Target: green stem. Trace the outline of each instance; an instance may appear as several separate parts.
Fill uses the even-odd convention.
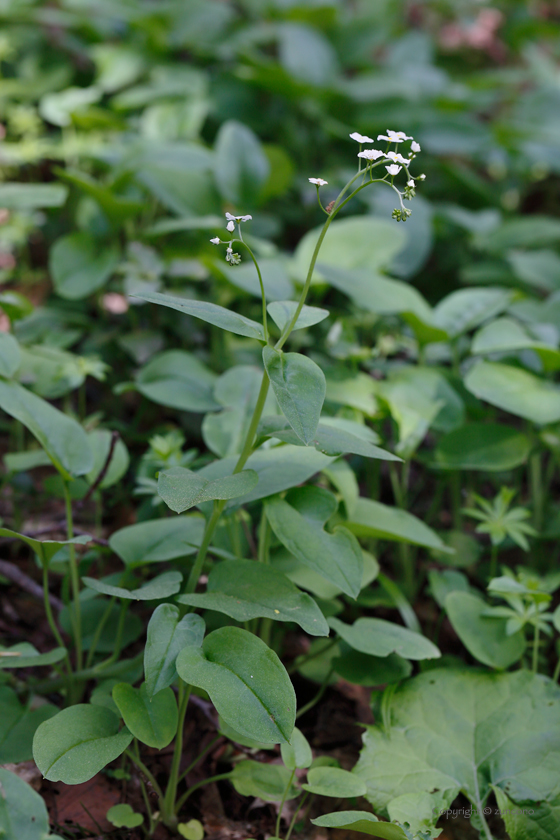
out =
[[[50,628],[59,647],[65,647],[62,637],[55,622],[49,598],[48,575],[48,569],[46,565],[43,565],[43,585],[44,605],[46,617]],[[70,685],[72,678],[72,669],[68,653],[65,654],[64,660],[67,671],[67,678]]]
[[[88,653],[85,664],[86,669],[90,667],[102,632],[109,617],[116,598],[114,595],[109,601],[105,610],[96,628]]]
[[[282,799],[280,803],[275,834],[277,838],[279,835],[281,820],[283,807],[285,803],[291,786],[295,775],[295,767],[291,773],[289,780],[284,791]]]
[[[271,532],[266,514],[265,506],[263,503],[259,531],[258,559],[261,563],[268,564],[269,562],[269,552]]]
[[[494,578],[497,574],[498,554],[498,546],[491,542],[491,548],[490,571],[490,579]]]
[[[231,778],[232,774],[231,771],[226,773],[216,775],[203,780],[189,788],[178,801],[175,810],[177,815],[186,801],[197,789],[211,783]]]
[[[173,827],[176,822],[176,813],[175,802],[177,790],[179,774],[179,770],[183,746],[183,733],[186,713],[191,691],[191,687],[187,685],[179,678],[179,703],[178,726],[174,749],[170,774],[164,800],[162,804],[162,816],[166,825]]]
[[[125,749],[125,753],[129,758],[147,778],[150,782],[160,801],[163,801],[163,793],[161,788],[151,772],[141,760],[139,756],[135,756],[133,752],[129,749]]]
[[[83,666],[83,655],[81,631],[81,608],[79,596],[80,592],[79,575],[78,566],[76,557],[75,546],[71,543],[69,546],[69,563],[73,602],[72,609],[74,636],[74,641],[76,652],[76,669],[81,670]],[[73,539],[74,535],[72,506],[72,502],[69,489],[69,484],[67,480],[63,480],[63,486],[65,502],[67,530],[68,539]]]
[[[297,816],[302,809],[307,799],[311,795],[307,790],[300,800],[299,804],[296,808],[284,840],[289,840],[296,822]]]
[[[320,701],[328,686],[334,670],[335,669],[331,667],[326,676],[318,692],[309,702],[299,709],[296,715],[296,720],[302,716],[312,708]]]
[[[76,680],[85,681],[89,679],[97,678],[101,675],[106,678],[112,676],[118,676],[122,668],[122,663],[116,663],[113,668],[106,666],[109,664],[106,659],[105,662],[99,663],[93,667],[74,672],[73,676]],[[29,685],[35,693],[40,693],[45,692],[48,694],[58,691],[65,684],[65,680],[61,678],[51,679],[38,681],[34,683],[30,682]],[[144,654],[142,652],[129,661],[130,665],[142,662]]]
[[[105,660],[104,660],[96,666],[97,669],[107,667],[117,660],[120,654],[122,642],[122,638],[124,627],[124,622],[129,605],[129,601],[125,599],[121,599],[121,605],[120,612],[115,639],[115,643],[113,653]]]
[[[533,523],[536,530],[540,533],[543,523],[543,515],[544,507],[542,474],[541,453],[537,451],[530,456],[530,470],[531,492],[534,507],[533,514]]]
[[[532,654],[532,671],[536,674],[538,670],[539,639],[540,635],[540,628],[537,622],[534,629],[533,647]]]
[[[296,658],[292,664],[287,669],[288,675],[293,673],[304,664],[323,654],[337,643],[338,639],[336,636],[328,640],[328,644],[311,653]]]
[[[181,774],[178,779],[178,784],[185,779],[188,775],[194,768],[205,756],[215,745],[216,743],[222,739],[223,735],[218,735],[213,739],[186,769]]]
[[[261,273],[258,263],[251,249],[243,239],[240,232],[241,241],[249,253],[255,266],[258,276],[261,291],[262,303],[262,311],[263,327],[265,339],[268,343],[269,335],[267,317],[267,310],[265,290]]]

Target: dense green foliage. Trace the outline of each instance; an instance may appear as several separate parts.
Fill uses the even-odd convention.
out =
[[[282,803],[300,797],[283,835],[288,840],[314,796],[343,799],[375,809],[323,813],[314,823],[396,840],[426,840],[442,832],[440,817],[460,795],[472,806],[472,824],[488,840],[499,821],[485,819],[495,801],[512,840],[559,840],[560,733],[557,470],[560,452],[560,210],[558,196],[560,165],[560,14],[554,4],[505,1],[490,9],[468,0],[355,0],[58,0],[0,0],[0,125],[0,409],[4,466],[1,537],[11,562],[1,561],[0,591],[22,581],[17,565],[43,580],[46,644],[40,652],[15,626],[0,646],[0,763],[34,760],[45,779],[79,785],[123,754],[145,792],[143,815],[124,802],[108,812],[112,825],[153,834],[158,823],[193,840],[203,829],[188,809],[199,784],[185,785],[183,731],[192,692],[214,705],[219,735],[253,753],[218,774],[241,795],[281,803],[274,835],[282,831]],[[297,722],[338,678],[372,689],[375,720],[352,774],[327,757],[316,758]],[[0,768],[0,837],[54,838],[40,797],[13,775]],[[175,744],[168,777],[152,773],[149,753]],[[299,703],[290,674],[317,685],[311,702]],[[283,763],[267,762],[265,750],[276,750]],[[154,813],[144,784],[158,797]]]

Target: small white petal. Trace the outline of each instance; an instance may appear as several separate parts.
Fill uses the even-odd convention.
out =
[[[414,140],[411,144],[411,150],[416,153],[420,152],[421,151],[421,147],[419,143],[415,141]]]
[[[230,222],[229,220],[226,226],[226,227],[229,232],[233,232],[235,228],[235,223],[232,219]]]
[[[415,183],[414,179],[409,179],[407,182],[407,186],[413,188],[415,187]]]
[[[401,171],[402,167],[395,164],[391,164],[391,165],[385,167],[387,171],[391,176],[395,176],[396,175]]]
[[[382,151],[374,149],[368,149],[358,153],[358,157],[373,161],[385,156],[385,153]]]
[[[245,216],[237,217],[237,220],[243,222],[247,221],[252,220],[252,216],[250,215],[243,215]]]
[[[220,244],[221,241],[219,237],[214,237],[216,238],[213,238],[209,241],[213,244]]]
[[[328,181],[325,180],[320,178],[308,178],[308,181],[313,184],[319,186],[327,185]]]
[[[409,160],[405,158],[399,153],[393,152],[394,151],[389,151],[386,156],[386,157],[390,159],[395,163],[399,163],[403,165],[408,165]]]
[[[235,221],[236,217],[228,212],[226,212],[225,215],[227,221]]]
[[[362,135],[357,132],[354,132],[349,135],[351,139],[353,139],[359,143],[363,144],[364,143],[368,143],[373,142],[375,141],[371,138],[367,136]]]

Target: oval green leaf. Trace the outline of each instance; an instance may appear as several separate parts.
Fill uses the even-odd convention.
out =
[[[525,635],[520,631],[508,636],[506,632],[506,618],[484,616],[487,605],[480,597],[467,592],[455,591],[448,594],[445,600],[445,607],[450,621],[455,631],[469,652],[480,662],[493,668],[503,670],[521,659],[526,646]]]
[[[267,345],[263,349],[263,361],[278,403],[284,415],[299,438],[307,445],[311,442],[317,430],[320,416],[326,393],[326,379],[320,367],[306,356],[296,353],[286,353],[278,351]]]
[[[119,683],[113,687],[112,696],[120,712],[127,727],[138,740],[151,747],[158,749],[164,749],[172,741],[176,733],[178,721],[177,703],[172,689],[168,687],[149,697],[144,683],[137,690],[127,683]]]
[[[435,452],[435,464],[439,469],[462,470],[504,471],[514,468],[526,462],[532,443],[524,433],[505,425],[494,423],[472,423],[452,431],[440,440]]]
[[[213,480],[208,479],[186,468],[177,466],[160,472],[158,478],[158,492],[169,508],[178,513],[182,512],[205,502],[218,499],[227,500],[245,495],[253,490],[258,482],[258,474],[251,469]]]
[[[351,626],[345,624],[335,617],[329,619],[329,624],[334,631],[339,634],[344,641],[354,649],[366,654],[382,657],[395,653],[406,659],[418,660],[438,658],[442,655],[437,647],[427,638],[404,627],[382,619],[370,618],[360,618]]]
[[[89,589],[111,596],[130,600],[147,601],[167,598],[176,593],[180,590],[182,579],[181,572],[171,571],[160,575],[138,588],[130,590],[88,577],[83,577],[82,580]]]
[[[345,798],[364,796],[367,789],[365,784],[361,778],[345,770],[334,767],[316,767],[309,770],[307,784],[303,784],[302,788],[312,794],[330,797]]]

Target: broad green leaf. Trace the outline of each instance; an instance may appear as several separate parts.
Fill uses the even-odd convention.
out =
[[[6,469],[10,472],[23,472],[41,466],[47,466],[51,465],[51,460],[44,450],[38,448],[21,452],[7,453],[3,458]]]
[[[118,757],[129,745],[133,737],[132,733],[126,728],[119,730],[119,718],[111,711],[100,706],[78,704],[65,709],[49,720],[42,723],[36,731],[33,743],[33,757],[43,776],[51,781],[62,781],[66,784],[78,784],[87,781],[109,763]]]
[[[123,561],[128,566],[132,568],[152,562],[160,562],[194,554],[201,541],[204,529],[204,519],[196,514],[165,519],[152,520],[125,527],[113,533],[109,540],[110,547]]]
[[[267,345],[263,349],[263,361],[279,406],[297,436],[308,446],[316,432],[326,392],[326,379],[320,367],[306,356],[296,353],[286,353],[278,351]]]
[[[379,438],[369,427],[348,419],[323,417],[318,426],[314,437],[310,443],[319,451],[328,455],[337,455],[345,453],[351,453],[381,460],[396,461],[402,461],[399,457],[375,445]],[[288,428],[286,423],[282,417],[265,417],[259,428],[259,434],[275,437],[290,444],[303,445],[293,430]]]
[[[112,245],[101,244],[86,232],[77,232],[59,238],[51,249],[49,264],[56,292],[62,297],[73,300],[82,299],[103,287],[117,267],[119,256],[118,250]]]
[[[77,422],[17,383],[13,382],[0,382],[0,408],[26,426],[39,442],[46,452],[54,465],[64,478],[68,479],[72,476],[83,475],[90,471],[93,465],[93,457],[85,431]]]
[[[228,120],[221,125],[216,138],[215,146],[214,169],[216,185],[220,193],[225,200],[234,204],[254,203],[269,174],[270,164],[258,138],[248,126],[235,120]]]
[[[311,635],[318,636],[329,634],[328,626],[318,606],[310,596],[302,592],[283,574],[270,566],[252,561],[237,560],[223,562],[214,568],[210,573],[206,592],[178,596],[177,601],[191,606],[223,612],[241,623],[257,617],[266,617],[274,620],[295,622]]]
[[[193,355],[181,350],[171,350],[156,355],[137,373],[136,381],[138,390],[146,397],[156,403],[185,411],[202,413],[220,408],[213,397],[213,387],[216,380],[216,375]]]
[[[362,372],[351,374],[345,372],[335,377],[330,374],[327,383],[326,401],[353,408],[368,416],[372,416],[376,414],[378,407],[376,395],[378,386],[371,376]]]
[[[24,211],[48,207],[61,207],[66,200],[68,192],[67,188],[58,184],[28,184],[16,182],[3,182],[0,186],[0,206],[9,210]]]
[[[70,169],[57,169],[56,174],[62,179],[75,186],[84,193],[94,199],[111,222],[116,225],[131,217],[138,215],[142,210],[144,206],[142,202],[118,195],[109,187],[101,184],[85,173]]]
[[[302,785],[303,789],[313,794],[323,796],[339,798],[350,798],[366,795],[366,786],[362,779],[345,770],[334,767],[316,767],[309,770],[307,777],[307,783]]]
[[[90,542],[91,538],[85,535],[72,538],[74,539],[64,541],[38,540],[18,533],[5,528],[0,528],[0,536],[17,539],[21,540],[28,544],[38,557],[42,565],[48,567],[54,555],[58,553],[63,546],[71,544],[83,545]]]
[[[95,86],[84,87],[73,86],[65,89],[46,93],[41,97],[39,108],[40,115],[48,122],[58,126],[67,126],[71,124],[73,115],[86,110],[92,104],[98,101],[102,95],[102,91]]]
[[[273,495],[305,482],[314,475],[332,463],[334,457],[324,455],[311,447],[293,446],[288,444],[268,449],[258,450],[251,455],[246,464],[246,468],[254,470],[259,475],[259,482],[253,491],[242,497],[231,502],[230,505],[244,505],[250,502]],[[211,479],[231,474],[238,459],[234,456],[217,461],[200,470],[198,474]]]
[[[241,735],[224,721],[220,716],[218,729],[219,733],[233,742],[241,745],[253,750],[264,750],[275,751],[275,745],[269,744],[264,744],[248,737]]]
[[[204,836],[204,828],[201,822],[195,819],[191,819],[186,823],[178,823],[177,828],[178,833],[187,840],[203,840]]]
[[[550,291],[558,290],[560,279],[560,256],[554,251],[550,249],[526,251],[512,250],[507,257],[509,263],[517,277],[524,282],[539,289]]]
[[[38,726],[46,720],[54,716],[58,711],[55,706],[46,703],[33,710],[27,705],[23,705],[19,700],[14,690],[5,685],[0,685],[0,705],[2,712],[0,719],[0,764],[16,763],[30,760],[33,754],[32,749],[33,737]]]
[[[149,746],[160,750],[169,745],[176,735],[178,720],[177,703],[172,689],[168,687],[161,690],[152,696],[148,695],[145,684],[136,689],[127,683],[119,683],[113,688],[112,695],[126,726],[135,738]]]
[[[49,840],[62,840],[58,835],[49,834],[49,816],[44,799],[33,788],[17,775],[6,769],[0,768],[0,835],[7,840]]]
[[[321,253],[318,266],[322,274],[333,286],[352,298],[358,307],[379,315],[391,315],[398,314],[410,326],[421,343],[441,341],[447,339],[447,333],[435,324],[432,309],[419,292],[409,283],[385,277],[374,271],[363,269],[342,270],[323,263]]]
[[[472,423],[454,430],[440,440],[435,451],[435,465],[440,469],[463,470],[501,471],[512,469],[526,462],[531,448],[531,443],[527,436],[517,430],[501,423]]]
[[[201,646],[204,635],[205,627],[203,619],[194,613],[188,614],[181,619],[179,609],[172,604],[163,604],[158,606],[152,615],[147,628],[147,638],[144,654],[144,667],[146,691],[149,697],[153,697],[157,693],[171,684],[177,677],[175,661],[179,652],[190,644],[196,647]]]
[[[106,429],[94,429],[88,436],[93,455],[94,463],[92,468],[88,473],[86,477],[90,483],[94,483],[104,468],[109,454],[111,443],[111,432]],[[123,441],[118,438],[113,449],[113,453],[107,470],[99,485],[100,490],[114,485],[124,476],[128,468],[130,460],[127,448]]]
[[[375,815],[364,811],[340,811],[324,815],[310,821],[315,825],[322,827],[337,829],[344,829],[359,832],[385,840],[410,840],[410,838],[401,827],[394,824],[380,821]]]
[[[484,807],[492,785],[498,786],[515,802],[550,799],[557,793],[560,771],[560,688],[549,679],[521,670],[510,673],[485,673],[475,670],[436,669],[428,671],[402,683],[393,693],[388,703],[386,727],[372,726],[367,728],[361,757],[354,771],[366,782],[368,799],[376,811],[385,813],[390,802],[400,795],[438,790],[439,803],[434,802],[435,807],[448,809],[460,790],[478,811]]]
[[[254,489],[258,482],[258,474],[253,470],[244,470],[238,473],[213,480],[209,480],[200,475],[186,468],[176,466],[159,472],[158,481],[158,493],[168,506],[177,513],[181,513],[193,507],[215,499],[227,500],[246,495]]]
[[[452,592],[458,591],[463,592],[470,592],[471,588],[468,579],[466,575],[454,569],[445,569],[443,570],[433,569],[428,570],[429,592],[441,609],[445,609],[445,601],[448,595]]]
[[[167,598],[179,592],[182,580],[182,574],[177,571],[166,572],[143,584],[138,588],[130,590],[123,587],[111,585],[103,581],[88,577],[82,577],[83,583],[90,589],[109,596],[130,600],[149,601]]]
[[[268,764],[250,760],[244,760],[235,764],[231,781],[237,792],[244,796],[250,796],[257,797],[265,801],[281,801],[287,788],[288,792],[286,799],[292,799],[298,796],[301,791],[292,784],[288,789],[291,774],[290,770],[282,765],[274,764]]]
[[[337,54],[331,42],[318,28],[297,22],[283,22],[278,29],[279,41],[278,48],[280,64],[289,75],[299,82],[316,87],[323,88],[334,82],[338,69]]]
[[[200,648],[192,647],[184,648],[178,656],[176,665],[179,676],[188,683],[207,691],[218,712],[226,722],[241,734],[266,743],[282,743],[290,741],[295,721],[296,700],[295,693],[287,672],[277,656],[262,640],[246,631],[235,627],[223,627],[208,634]]]
[[[353,507],[349,521],[345,523],[347,528],[357,536],[370,537],[414,544],[434,549],[447,553],[453,553],[453,549],[446,546],[439,536],[419,519],[406,511],[361,497]]]
[[[434,310],[434,322],[452,338],[456,337],[477,327],[485,321],[489,320],[504,311],[512,301],[514,294],[511,290],[497,287],[491,288],[475,288],[461,289],[450,294],[437,304]]]
[[[33,313],[34,309],[33,305],[27,297],[17,292],[9,291],[0,291],[0,307],[8,316],[14,322],[23,319]]]
[[[324,601],[332,601],[332,607],[336,608],[335,599],[342,594],[342,590],[327,580],[308,565],[303,564],[292,554],[284,549],[275,552],[271,562],[274,566],[299,587],[305,589]],[[362,550],[363,566],[361,589],[368,586],[379,575],[379,565],[376,559],[370,554]],[[323,603],[321,607],[323,611],[327,610],[327,605]]]
[[[476,355],[488,355],[498,353],[515,353],[522,350],[533,350],[540,359],[545,372],[557,371],[560,367],[560,351],[556,348],[534,338],[529,333],[519,322],[507,317],[503,317],[495,320],[483,327],[475,334],[471,347],[471,354]]]
[[[476,238],[476,245],[482,249],[498,253],[502,253],[512,248],[534,248],[545,247],[549,245],[556,245],[560,240],[560,223],[558,219],[547,216],[531,214],[527,216],[510,219],[489,231],[484,230]]]
[[[560,421],[560,389],[530,373],[508,365],[486,362],[479,362],[470,369],[464,380],[465,387],[477,397],[503,410],[541,425]]]
[[[284,743],[281,746],[281,754],[284,765],[290,770],[308,768],[312,763],[313,757],[311,748],[307,740],[299,728],[295,727],[293,731],[290,744]]]
[[[412,669],[410,662],[397,654],[390,654],[384,657],[370,655],[354,650],[349,650],[336,657],[332,663],[336,673],[346,681],[354,684],[372,687],[397,682],[410,676]]]
[[[479,596],[466,592],[454,591],[447,595],[445,602],[445,608],[454,630],[473,657],[484,664],[497,669],[505,669],[521,659],[526,646],[525,636],[521,630],[508,636],[506,632],[506,618],[484,616],[484,612],[487,608],[487,604]]]
[[[267,309],[271,317],[281,331],[292,319],[298,306],[297,301],[276,301],[268,304]],[[328,310],[306,305],[304,304],[292,330],[307,328],[321,322],[330,315]]]
[[[266,297],[270,301],[283,300],[294,294],[294,287],[287,270],[287,260],[279,254],[270,257],[258,258]],[[254,265],[250,259],[240,265],[226,267],[223,262],[214,264],[217,269],[228,282],[261,300],[262,294],[258,277]],[[216,227],[222,224],[222,218],[213,226]]]
[[[32,667],[48,665],[56,663],[62,660],[66,654],[66,648],[62,647],[58,647],[51,650],[46,653],[41,654],[30,643],[25,642],[14,645],[9,648],[4,648],[0,645],[0,670],[6,669]]]
[[[552,801],[525,802],[518,805],[510,799],[499,786],[492,786],[501,815],[506,827],[510,840],[560,840],[560,800],[558,796]]]
[[[158,293],[135,294],[135,297],[151,303],[159,304],[200,319],[227,331],[240,335],[264,341],[264,332],[261,324],[216,304],[205,301],[191,300]]]
[[[320,250],[320,264],[337,269],[366,269],[372,272],[381,267],[386,266],[401,249],[404,244],[405,236],[398,226],[389,221],[367,216],[334,220],[331,224]],[[301,282],[305,280],[313,252],[322,228],[317,228],[308,232],[299,243],[295,251],[292,268],[294,276]],[[313,277],[315,281],[323,280],[326,276],[316,266]]]
[[[18,342],[14,336],[9,333],[1,332],[0,335],[0,376],[8,378],[11,378],[19,368],[21,360],[21,352]]]
[[[276,536],[288,550],[302,563],[308,566],[350,596],[355,598],[361,589],[363,569],[363,557],[361,549],[356,539],[346,528],[338,526],[332,534],[325,531],[324,524],[336,510],[337,504],[332,494],[320,488],[306,487],[291,491],[285,500],[276,498],[266,504],[266,515]]]
[[[360,618],[352,625],[345,624],[336,618],[330,618],[328,624],[346,643],[359,652],[379,657],[387,656],[393,652],[406,659],[418,660],[438,658],[442,655],[437,647],[426,637],[394,623],[376,618]]]

